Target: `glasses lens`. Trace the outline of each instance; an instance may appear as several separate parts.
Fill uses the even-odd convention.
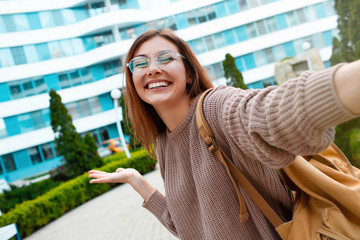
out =
[[[146,71],[149,65],[149,58],[145,57],[136,57],[130,61],[129,66],[131,72],[135,74],[140,74],[145,71]]]
[[[177,58],[177,54],[171,51],[164,51],[159,53],[156,56],[156,60],[158,64],[159,67],[163,68],[165,67],[172,62],[174,62]]]

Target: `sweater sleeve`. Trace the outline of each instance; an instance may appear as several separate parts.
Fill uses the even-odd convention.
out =
[[[160,222],[173,234],[177,237],[178,237],[175,227],[171,219],[171,217],[167,208],[166,200],[164,196],[157,190],[156,190],[143,202],[143,207],[148,210],[157,217]]]
[[[221,113],[218,119],[227,133],[240,149],[244,153],[253,159],[257,159],[274,168],[285,167],[293,161],[296,155],[308,155],[317,153],[323,150],[333,141],[335,131],[333,126],[356,117],[349,111],[343,107],[336,94],[332,79],[335,72],[342,65],[338,65],[318,72],[308,71],[296,78],[289,80],[281,85],[262,89],[244,91],[240,89],[224,88],[218,95],[215,90],[212,98],[223,98],[210,100],[209,102],[223,102],[222,109],[216,110]]]

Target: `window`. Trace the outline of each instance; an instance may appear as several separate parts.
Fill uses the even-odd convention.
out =
[[[269,33],[273,32],[278,30],[277,24],[276,23],[275,18],[272,17],[270,18],[265,19],[265,23]]]
[[[6,171],[9,172],[13,171],[17,169],[15,163],[14,159],[12,154],[6,154],[2,156],[3,161],[5,166]]]
[[[52,59],[59,58],[63,56],[62,51],[62,50],[58,41],[53,41],[55,42],[49,42],[48,45],[50,53],[50,55]]]
[[[52,143],[48,143],[44,144],[40,146],[45,160],[49,160],[54,158],[54,155],[53,150],[51,144]]]
[[[7,32],[15,32],[16,30],[16,26],[12,15],[3,15],[3,21],[5,24],[5,25]]]
[[[291,26],[295,26],[299,23],[297,23],[297,19],[294,12],[289,12],[285,14],[287,20],[288,26],[293,27]]]
[[[104,73],[106,77],[108,77],[116,74],[112,65],[113,65],[112,62],[105,62],[107,63],[103,63]]]
[[[3,118],[0,118],[0,139],[5,137],[7,136],[7,132],[5,123]]]
[[[226,42],[222,32],[218,33],[217,32],[214,36],[214,40],[216,48],[220,48],[226,46]]]
[[[102,142],[109,139],[109,135],[107,129],[105,128],[101,128],[103,129],[99,129],[100,139],[101,137],[101,142]]]
[[[251,7],[255,7],[259,5],[258,4],[257,0],[249,0],[249,4],[250,2]]]
[[[78,104],[80,109],[81,117],[83,117],[91,115],[90,109],[89,106],[87,99],[79,101],[78,100]]]
[[[317,20],[317,17],[316,12],[313,6],[308,6],[310,7],[304,8],[305,16],[307,16],[307,19],[308,17],[309,22]]]
[[[206,45],[208,50],[212,50],[216,48],[215,47],[211,34],[210,36],[206,36],[205,39],[204,37]]]
[[[241,10],[245,10],[249,8],[249,7],[246,0],[238,0],[238,3]]]
[[[53,10],[52,12],[54,21],[56,26],[59,26],[64,25],[63,17],[60,10]]]
[[[187,12],[186,15],[188,22],[189,26],[192,26],[197,24],[195,11],[189,11],[191,12]]]
[[[193,39],[194,48],[195,52],[199,54],[200,53],[206,52],[205,44],[203,43],[203,39],[195,39],[194,41]]]
[[[212,5],[207,7],[206,6],[206,10],[208,18],[209,21],[215,19],[216,17],[215,7]]]
[[[35,87],[38,94],[44,93],[47,92],[47,86],[43,78],[38,78],[40,79],[34,79]]]
[[[30,30],[29,22],[28,21],[25,14],[15,14],[14,13],[13,18],[17,31],[23,31]]]
[[[31,160],[33,164],[41,163],[41,156],[37,147],[31,147],[33,148],[29,148],[28,150]]]
[[[202,23],[207,21],[206,15],[207,15],[205,8],[200,8],[202,9],[198,9],[197,12],[198,19],[199,23]]]
[[[73,103],[69,103],[65,105],[67,109],[69,114],[71,115],[73,120],[80,118],[80,114],[78,110],[77,104],[74,101]]]
[[[25,96],[27,97],[28,96],[32,96],[36,94],[35,87],[34,89],[33,83],[31,79],[27,80],[23,80],[23,83],[22,83]]]
[[[268,63],[271,63],[275,61],[274,55],[272,49],[273,48],[268,48],[264,50],[266,58]]]
[[[92,114],[98,113],[103,111],[99,101],[98,97],[92,97],[94,98],[89,98],[89,101]]]
[[[18,120],[20,128],[20,132],[23,133],[28,132],[34,130],[33,121],[30,115],[31,114],[20,114],[22,115],[18,115]]]
[[[71,85],[70,80],[69,82],[68,75],[66,74],[63,74],[59,75],[59,82],[61,89],[69,88]]]
[[[253,53],[255,62],[257,67],[263,66],[267,64],[266,58],[263,51],[258,51]]]
[[[248,38],[253,38],[257,37],[257,33],[256,28],[254,23],[250,23],[250,24],[245,25],[245,27]]]
[[[93,78],[91,73],[90,72],[88,68],[85,68],[81,69],[81,71],[82,79],[83,83],[87,83],[92,82]]]
[[[52,13],[50,12],[52,11],[41,11],[40,13],[39,11],[39,16],[42,27],[45,28],[54,27],[55,25],[55,24]]]
[[[15,64],[16,65],[23,64],[27,63],[25,55],[23,48],[24,47],[12,47],[10,48]]]
[[[281,61],[283,59],[287,57],[287,55],[285,49],[283,45],[280,45],[273,47],[273,52],[275,56],[275,60],[277,61]]]
[[[263,35],[267,33],[264,23],[264,21],[262,20],[258,21],[256,21],[256,25],[259,33],[259,35]]]
[[[45,122],[43,118],[41,110],[39,111],[35,111],[30,113],[31,115],[31,117],[33,121],[34,127],[35,129],[39,129],[45,127]]]
[[[70,76],[71,80],[73,86],[81,85],[81,79],[79,75],[79,72],[77,71],[72,71],[74,72],[70,72]]]
[[[166,28],[168,28],[174,30],[174,31],[178,29],[177,28],[175,18],[174,16],[170,16],[164,19],[165,23],[164,23]]]
[[[298,19],[299,24],[305,23],[307,22],[305,14],[303,9],[299,9],[297,10],[296,11],[296,12]]]
[[[12,81],[8,83],[8,85],[10,89],[12,99],[16,99],[24,97],[23,96],[23,94],[20,86],[21,82],[19,81]]]

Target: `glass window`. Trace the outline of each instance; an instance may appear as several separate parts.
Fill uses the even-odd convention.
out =
[[[170,16],[164,19],[165,23],[164,23],[166,28],[172,29],[172,30],[176,31],[177,29],[175,18],[174,16]]]
[[[50,53],[50,55],[52,59],[59,58],[63,56],[62,51],[62,50],[58,41],[53,41],[55,42],[49,42],[48,45]]]
[[[210,36],[206,36],[205,39],[204,37],[206,45],[208,50],[212,50],[216,48],[215,47],[211,34]]]
[[[23,31],[30,30],[30,28],[29,23],[25,14],[15,14],[14,13],[13,18],[16,28],[17,31]]]
[[[59,40],[60,46],[64,56],[70,56],[74,55],[73,49],[71,45],[71,41],[69,40],[61,40],[60,42]]]
[[[277,24],[275,20],[276,19],[272,17],[270,18],[265,19],[265,23],[269,33],[273,32],[278,30]]]
[[[92,79],[92,75],[88,68],[85,68],[81,69],[81,71],[82,79],[83,83],[87,83],[92,82],[93,78]]]
[[[53,10],[52,12],[54,21],[56,26],[60,26],[64,25],[63,17],[60,10]]]
[[[325,10],[327,16],[331,16],[336,14],[334,7],[334,1],[330,0],[331,1],[327,1],[323,2]]]
[[[4,49],[0,49],[0,67],[6,67],[15,65],[11,51],[9,48],[2,48]]]
[[[55,25],[55,24],[52,13],[50,12],[52,11],[41,11],[40,13],[39,11],[39,16],[42,27],[45,28],[54,27]]]
[[[45,127],[45,122],[43,118],[43,116],[41,111],[35,111],[30,113],[31,115],[32,121],[33,119],[34,127],[35,129],[39,129]]]
[[[73,103],[69,103],[65,105],[67,109],[69,114],[71,115],[73,120],[80,118],[80,114],[78,110],[77,104],[74,101]]]
[[[2,156],[3,162],[5,166],[6,171],[9,172],[13,171],[17,169],[15,163],[14,159],[12,154],[6,154]]]
[[[238,3],[241,10],[245,10],[249,8],[248,4],[246,0],[238,0]]]
[[[263,35],[267,33],[264,22],[263,20],[258,20],[260,21],[256,21],[256,25],[259,33],[259,35]]]
[[[6,33],[7,32],[5,23],[2,16],[0,14],[0,33]]]
[[[307,17],[309,21],[309,22],[317,20],[317,17],[316,12],[313,6],[308,6],[310,7],[304,8],[304,12]]]
[[[23,96],[23,94],[20,86],[21,84],[21,82],[19,81],[10,81],[12,82],[8,82],[8,85],[10,89],[12,99],[16,99],[24,97]]]
[[[206,6],[206,10],[208,18],[209,21],[214,19],[216,18],[216,14],[214,5],[212,5],[207,7]]]
[[[255,62],[257,67],[263,66],[267,64],[266,58],[263,51],[257,51],[253,53]]]
[[[22,84],[25,96],[32,96],[36,94],[35,87],[34,89],[33,83],[31,79],[27,80],[23,80]]]
[[[264,50],[265,55],[268,63],[272,63],[275,62],[274,54],[273,53],[272,48],[268,48]]]
[[[287,20],[288,26],[293,27],[291,26],[295,26],[299,23],[297,23],[297,19],[295,14],[296,13],[292,11],[285,14]]]
[[[18,115],[18,120],[20,128],[20,132],[23,133],[28,132],[34,130],[33,120],[32,119],[30,115],[31,114],[20,114],[22,115]]]
[[[0,118],[0,139],[5,137],[7,136],[7,132],[5,123],[3,118]]]
[[[207,21],[206,14],[207,16],[206,9],[204,8],[200,8],[202,9],[198,9],[197,12],[198,19],[199,23],[202,23]]]
[[[48,108],[46,109],[41,110],[44,121],[46,127],[49,126],[50,126],[51,119],[50,118],[50,109]]]
[[[197,24],[195,11],[189,11],[191,12],[187,12],[186,15],[188,22],[189,26],[192,26]]]
[[[43,78],[38,78],[40,79],[34,79],[35,87],[38,94],[44,93],[47,92],[47,86]]]
[[[275,85],[275,81],[273,77],[268,78],[263,80],[262,81],[264,88],[266,88],[266,87]]]
[[[70,9],[63,9],[61,10],[61,14],[63,18],[63,20],[65,25],[72,24],[73,24],[77,22],[76,19],[75,14],[74,16],[74,11]]]
[[[299,24],[305,23],[307,22],[305,14],[303,10],[304,9],[297,9],[296,12],[298,19]]]
[[[70,76],[72,84],[72,86],[75,86],[83,84],[81,83],[81,79],[79,75],[79,73],[76,69],[76,71],[70,72]]]
[[[69,41],[71,41],[71,45],[73,49],[73,53],[76,54],[80,54],[85,52],[85,48],[83,43],[81,39],[79,38],[74,38]]]
[[[216,63],[212,65],[214,73],[215,73],[215,77],[218,78],[216,79],[224,77],[224,72],[223,68],[222,63]]]
[[[222,32],[218,33],[217,32],[214,36],[214,40],[216,48],[220,48],[226,46],[226,42]]]
[[[28,150],[31,160],[33,164],[41,163],[41,157],[39,151],[37,147],[31,147],[33,148],[29,148]]]
[[[318,33],[313,35],[314,43],[314,47],[318,48],[319,49],[324,48],[326,46],[325,42],[323,38],[323,34],[322,33]]]
[[[71,87],[71,84],[67,74],[62,74],[58,76],[59,78],[59,82],[61,89],[63,89]]]
[[[258,6],[258,4],[257,0],[248,0],[252,8]]]
[[[41,150],[43,154],[45,160],[49,160],[54,158],[54,155],[53,150],[51,144],[52,143],[47,143],[42,145],[41,146]]]
[[[257,37],[257,33],[256,28],[254,23],[249,23],[251,24],[246,24],[245,26],[247,35],[249,39],[252,38],[253,38]]]
[[[81,117],[83,117],[91,115],[90,109],[89,107],[88,100],[86,99],[84,100],[78,101],[79,109],[80,107]]]
[[[283,59],[287,57],[287,55],[285,49],[283,45],[280,45],[273,47],[273,52],[275,56],[275,60],[277,61],[281,61]]]
[[[103,111],[99,101],[98,97],[92,97],[94,98],[89,98],[89,101],[92,114],[98,113]]]
[[[99,128],[100,139],[101,137],[101,142],[102,142],[109,139],[109,135],[107,129],[105,128],[101,128],[100,130]]]
[[[27,45],[23,47],[25,54],[27,63],[38,62],[39,60],[37,52],[35,45]]]
[[[27,63],[25,55],[23,48],[24,47],[12,47],[10,48],[15,64],[16,65],[23,64]]]
[[[111,75],[117,74],[114,71],[112,64],[112,62],[105,62],[107,63],[103,63],[104,73],[106,77],[113,76]]]
[[[13,15],[3,15],[3,21],[5,24],[5,25],[7,32],[14,32],[16,31],[16,27],[15,23],[13,19]]]
[[[200,53],[206,52],[207,51],[205,47],[205,44],[203,42],[203,38],[199,39],[197,39],[193,40],[194,48],[195,52],[199,54]]]

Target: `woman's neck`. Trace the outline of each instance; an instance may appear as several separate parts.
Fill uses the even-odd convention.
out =
[[[187,99],[183,99],[175,104],[158,107],[155,107],[155,109],[169,130],[172,131],[176,129],[184,119],[188,113],[192,101],[190,99],[186,98]]]

